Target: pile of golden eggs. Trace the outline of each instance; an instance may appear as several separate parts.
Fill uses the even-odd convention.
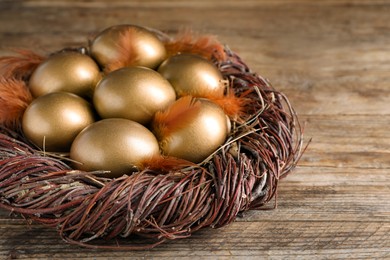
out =
[[[224,96],[225,86],[222,75],[213,63],[197,55],[179,53],[168,57],[163,42],[150,30],[134,25],[112,26],[98,34],[90,43],[88,55],[75,52],[63,52],[51,55],[35,69],[29,80],[28,85],[34,99],[24,113],[22,123],[23,132],[31,142],[48,152],[67,152],[75,168],[86,171],[105,170],[111,172],[106,176],[115,177],[143,168],[146,162],[157,156],[166,156],[179,158],[197,163],[204,160],[224,143],[230,130],[230,122],[222,108],[207,98],[211,92],[213,96]],[[130,63],[123,67],[107,72],[106,68],[124,55],[117,41],[126,31],[132,34],[127,43],[130,47],[132,58]]]

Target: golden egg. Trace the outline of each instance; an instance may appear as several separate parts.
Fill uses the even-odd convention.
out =
[[[74,52],[65,52],[63,53],[59,53],[49,57],[47,60],[40,64],[32,74],[29,83],[29,87],[33,96],[37,97],[54,92],[68,92],[85,97],[87,96],[91,96],[96,85],[101,78],[101,74],[98,66],[95,61],[91,58],[89,56]]]
[[[175,101],[176,97],[175,92],[170,83],[154,70],[144,67],[127,67],[112,72],[100,81],[95,90],[93,101],[98,114],[103,118],[123,118],[135,121],[144,124],[149,122],[157,111],[164,109],[171,103]]]
[[[105,67],[120,60],[123,60],[127,66],[143,66],[151,68],[156,68],[166,57],[166,51],[164,45],[154,33],[142,27],[134,25],[116,25],[106,29],[96,36],[92,41],[90,47],[90,51],[93,58],[103,67]]]
[[[70,153],[70,158],[78,162],[73,164],[76,168],[86,171],[102,170],[111,171],[106,177],[118,177],[124,174],[131,173],[142,166],[143,161],[159,154],[159,150],[158,143],[154,135],[147,128],[136,122],[125,119],[113,118],[111,119],[104,119],[93,124],[84,129],[76,138],[72,145]]]
[[[194,99],[188,96],[179,99],[164,111],[156,114],[152,127],[159,142],[160,148],[163,154],[188,160],[197,163],[201,162],[210,155],[224,143],[229,132],[229,125],[227,117],[222,109],[217,105],[207,99],[199,98]]]
[[[178,54],[167,59],[158,67],[158,72],[169,81],[175,90],[178,97],[189,95],[197,97],[222,97],[224,93],[225,87],[221,73],[213,63],[199,56],[190,54]]]
[[[42,149],[53,152],[63,152],[68,151],[74,139],[80,131],[90,124],[94,122],[94,112],[92,106],[86,101],[75,94],[63,92],[57,92],[41,96],[34,100],[27,108],[23,116],[22,123],[23,131],[27,138]]]

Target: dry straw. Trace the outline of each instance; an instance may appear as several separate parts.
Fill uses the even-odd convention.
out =
[[[205,227],[219,228],[233,222],[239,213],[253,209],[271,208],[275,206],[279,180],[292,171],[303,152],[302,130],[295,112],[286,96],[272,87],[269,82],[249,69],[239,56],[226,47],[217,44],[217,55],[210,56],[237,96],[244,96],[250,101],[245,103],[243,119],[232,124],[233,130],[225,144],[202,163],[198,165],[168,172],[148,169],[115,179],[100,178],[102,172],[82,172],[72,169],[64,158],[45,153],[32,147],[17,127],[11,130],[7,124],[0,124],[0,207],[14,213],[21,214],[25,218],[54,227],[65,241],[85,247],[134,250],[151,248],[165,241],[188,237],[194,232]],[[13,59],[6,58],[1,60],[3,67],[11,67],[7,73],[14,73],[16,79],[25,79],[42,59],[30,53],[20,60],[26,75],[21,75]],[[194,47],[196,43],[192,38],[182,45],[191,51],[191,40]],[[210,47],[214,43],[204,37],[200,39]],[[275,204],[265,205],[274,198]]]

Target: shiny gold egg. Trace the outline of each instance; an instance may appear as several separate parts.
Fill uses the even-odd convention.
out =
[[[178,54],[167,59],[158,67],[158,72],[170,82],[175,90],[178,97],[189,95],[197,97],[222,97],[224,93],[225,87],[221,73],[213,63],[199,56],[190,54]]]
[[[95,90],[93,101],[98,114],[103,118],[123,118],[135,121],[144,124],[149,122],[157,111],[165,109],[171,103],[175,101],[176,97],[175,92],[170,83],[154,70],[144,67],[127,67],[112,72],[100,81]]]
[[[151,68],[156,68],[166,57],[166,50],[164,45],[154,33],[147,29],[136,25],[115,25],[104,30],[93,39],[90,46],[90,51],[93,58],[103,67],[105,67],[122,59],[127,66],[143,66]]]
[[[172,156],[188,160],[196,163],[200,163],[210,155],[225,142],[230,127],[224,112],[219,106],[207,99],[201,98],[192,99],[191,97],[187,96],[179,99],[164,111],[157,113],[152,125],[152,128],[159,141],[160,149],[164,155]]]
[[[75,94],[63,92],[55,92],[39,97],[32,102],[27,108],[23,116],[22,123],[23,132],[29,140],[44,150],[54,152],[64,152],[68,151],[74,139],[78,133],[95,120],[94,113],[91,105],[86,101]]]
[[[98,66],[95,61],[91,58],[89,56],[74,52],[66,52],[62,53],[59,53],[49,57],[47,60],[40,64],[32,74],[28,84],[32,94],[36,97],[55,92],[68,92],[85,97],[87,96],[91,96],[96,85],[101,78],[101,74]]]
[[[103,170],[110,171],[106,177],[118,177],[124,174],[128,174],[141,167],[144,160],[147,160],[159,154],[159,150],[158,143],[155,137],[147,128],[136,122],[125,119],[113,118],[111,119],[104,119],[93,124],[84,129],[76,138],[72,145],[70,153],[70,158],[76,161],[74,165],[78,169],[86,171]]]

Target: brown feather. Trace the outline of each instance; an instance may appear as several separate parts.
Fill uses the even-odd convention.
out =
[[[5,78],[11,78],[27,80],[35,69],[41,62],[45,60],[45,57],[38,54],[34,52],[27,50],[14,50],[17,55],[15,56],[8,56],[0,57],[0,76],[3,76]]]
[[[0,77],[0,123],[10,128],[15,129],[20,126],[21,118],[25,110],[32,100],[32,96],[24,81],[18,79],[12,78],[8,78]]]
[[[171,40],[166,42],[165,45],[168,55],[171,56],[180,53],[189,53],[199,55],[209,60],[216,59],[219,61],[222,61],[226,59],[226,54],[224,50],[224,46],[217,40],[215,36],[209,35],[195,35],[192,31],[188,30],[183,30],[183,31],[178,33],[178,34],[175,38]]]
[[[157,112],[155,115],[153,123],[153,130],[158,138],[169,138],[170,134],[176,130],[186,126],[190,122],[192,121],[194,117],[199,111],[201,103],[197,101],[191,96],[184,96],[176,101],[169,107],[166,110]]]
[[[106,65],[105,70],[106,73],[108,73],[121,68],[126,67],[132,64],[137,61],[138,58],[135,54],[133,41],[135,30],[135,28],[131,27],[129,27],[120,34],[117,45],[120,53],[120,57],[116,60]]]

